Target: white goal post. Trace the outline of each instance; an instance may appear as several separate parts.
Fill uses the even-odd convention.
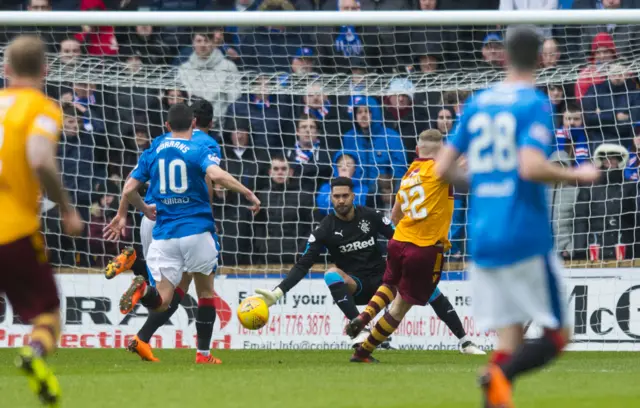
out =
[[[344,320],[320,277],[331,259],[320,259],[313,272],[272,309],[270,323],[260,332],[246,332],[237,321],[234,308],[256,288],[273,287],[288,271],[313,228],[329,210],[323,185],[339,172],[340,156],[352,156],[361,202],[388,213],[398,175],[380,168],[407,166],[396,157],[410,160],[416,134],[429,127],[450,131],[466,96],[504,78],[504,70],[492,61],[491,44],[501,42],[507,25],[528,24],[548,27],[556,44],[554,61],[540,68],[535,84],[552,98],[557,125],[557,158],[570,165],[594,159],[596,148],[604,142],[620,144],[630,153],[623,179],[611,181],[616,196],[601,195],[603,191],[554,186],[550,198],[560,255],[566,257],[565,282],[569,316],[574,323],[574,350],[640,350],[640,225],[638,189],[640,138],[635,137],[640,118],[640,10],[413,11],[77,12],[0,12],[0,56],[7,41],[20,32],[40,33],[50,49],[46,87],[51,97],[79,106],[80,128],[73,137],[63,136],[59,151],[64,179],[88,222],[87,236],[75,241],[60,233],[56,208],[43,203],[44,230],[52,259],[56,259],[65,325],[62,347],[123,347],[143,322],[146,310],[137,307],[127,318],[119,314],[117,302],[131,275],[106,281],[99,270],[119,248],[101,239],[97,232],[108,219],[123,181],[148,139],[162,134],[165,114],[170,102],[205,99],[213,104],[214,126],[210,133],[221,143],[224,167],[262,195],[264,214],[254,219],[241,214],[239,200],[222,192],[216,197],[216,216],[222,244],[223,267],[216,281],[218,319],[213,347],[251,348],[345,349],[351,347],[342,331]],[[458,195],[452,233],[455,251],[450,254],[447,278],[440,287],[454,305],[473,341],[491,350],[496,336],[476,327],[472,312],[472,298],[466,274],[466,197]],[[393,339],[401,348],[430,350],[455,349],[457,340],[430,308],[413,309]],[[156,347],[194,346],[194,299],[188,296],[169,326],[161,328],[151,342]],[[379,125],[384,139],[398,134],[400,147],[344,147],[345,136],[363,133],[357,117],[362,106],[368,107],[368,135]],[[21,346],[28,331],[15,317],[0,296],[0,347]],[[295,27],[295,35],[278,42],[282,55],[256,40],[257,27]],[[226,68],[220,72],[205,64],[185,68],[192,55],[192,41],[205,41],[205,60],[218,51]],[[112,51],[89,51],[90,42],[82,34],[96,33],[98,27],[118,43]],[[284,156],[295,187],[275,188],[273,159]],[[139,216],[132,213],[127,241],[139,245]],[[613,34],[596,44],[597,31],[587,27],[610,27]],[[306,71],[292,72],[293,60],[313,60]],[[300,143],[307,131],[318,137],[307,151]],[[594,55],[600,49],[613,50],[610,56],[595,62]],[[623,82],[606,89],[602,85],[617,75]],[[388,153],[391,162],[379,164],[374,156]],[[436,68],[423,61],[418,56],[434,56]],[[137,27],[153,26],[153,34],[141,34]],[[367,55],[370,44],[376,43],[375,54]],[[457,33],[469,33],[458,45]],[[437,32],[436,37],[420,36],[422,32]],[[362,164],[366,152],[374,163]],[[615,36],[616,25],[627,34]],[[148,43],[132,45],[143,36]],[[309,162],[317,166],[309,174]],[[403,106],[397,98],[407,96]]]

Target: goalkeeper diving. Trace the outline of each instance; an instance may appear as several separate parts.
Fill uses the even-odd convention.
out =
[[[307,275],[310,269],[326,247],[336,266],[325,272],[324,279],[336,304],[350,322],[359,315],[358,305],[367,305],[381,285],[386,266],[386,262],[378,242],[379,234],[388,239],[394,236],[394,227],[391,221],[373,209],[353,204],[355,196],[351,179],[344,177],[337,177],[331,181],[331,199],[335,212],[325,217],[309,237],[305,251],[280,284],[273,290],[257,289],[256,293],[265,300],[268,306],[272,306]],[[449,300],[437,288],[428,301],[437,315],[459,339],[459,351],[464,354],[486,354],[467,337],[459,317]],[[369,336],[369,330],[364,330],[352,338],[355,347]]]

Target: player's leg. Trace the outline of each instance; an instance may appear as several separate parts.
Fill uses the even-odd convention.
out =
[[[150,311],[148,316],[143,325],[136,335],[129,343],[127,347],[129,351],[133,352],[139,355],[142,360],[156,362],[160,360],[153,355],[152,349],[149,343],[152,337],[158,329],[168,322],[171,317],[177,311],[182,300],[190,285],[192,278],[190,274],[184,273],[180,283],[175,289],[171,302],[167,310],[160,312]]]
[[[545,257],[538,257],[526,262],[526,269],[518,277],[517,281],[512,285],[514,292],[518,294],[519,307],[535,322],[544,329],[543,337],[523,343],[522,338],[524,331],[514,334],[508,333],[515,339],[518,334],[521,341],[516,344],[510,344],[512,356],[500,366],[508,381],[513,382],[518,376],[544,366],[554,360],[562,351],[569,340],[569,332],[565,326],[565,318],[564,303],[561,296],[562,292],[559,274],[559,262],[552,254]],[[503,336],[508,335],[501,332]]]
[[[392,302],[396,295],[396,286],[399,282],[401,278],[402,258],[402,249],[404,244],[391,239],[388,245],[388,252],[386,269],[383,278],[383,283],[378,289],[365,308],[356,318],[352,320],[346,325],[345,330],[348,335],[354,338],[369,324],[371,320],[377,316],[379,312]]]
[[[444,322],[447,326],[459,340],[459,348],[462,354],[468,354],[483,355],[487,354],[479,348],[470,340],[465,331],[462,323],[455,309],[447,297],[443,295],[437,286],[429,300],[429,303],[440,320]]]
[[[142,276],[136,276],[129,287],[120,299],[120,311],[124,314],[129,313],[138,302],[151,311],[161,312],[167,310],[172,300],[175,289],[181,280],[184,267],[184,261],[180,248],[180,239],[155,240],[151,243],[148,254],[147,261],[151,276],[155,282],[155,286],[148,285]]]
[[[216,312],[214,300],[214,274],[218,260],[218,246],[212,234],[206,233],[187,237],[181,241],[181,245],[187,270],[192,272],[198,298],[198,307],[196,315],[197,345],[196,364],[221,364],[220,360],[211,355],[210,350],[214,324],[216,319]]]
[[[0,262],[3,266],[0,270],[0,292],[5,292],[15,314],[19,316],[23,322],[27,322],[33,325],[29,343],[19,351],[16,364],[28,378],[30,387],[44,404],[53,406],[57,403],[60,395],[60,389],[57,379],[44,360],[55,350],[60,334],[61,326],[59,306],[60,302],[53,273],[47,261],[42,238],[38,232],[31,236],[0,246]]]
[[[111,279],[120,274],[133,268],[137,258],[136,250],[131,246],[123,249],[120,254],[113,258],[108,264],[105,269],[105,276],[107,279]],[[148,249],[152,241],[152,230],[156,223],[143,216],[141,220],[140,229],[140,237],[143,250],[143,254],[146,260]]]
[[[362,290],[362,285],[357,282],[353,277],[336,267],[332,267],[324,273],[324,279],[336,304],[347,318],[349,321],[357,317],[359,312],[353,297],[359,293],[357,292]]]
[[[351,359],[352,362],[375,362],[376,360],[371,357],[371,353],[382,343],[388,339],[397,328],[404,317],[412,307],[413,305],[402,299],[401,295],[398,295],[393,302],[389,310],[378,320],[367,338],[356,350]]]

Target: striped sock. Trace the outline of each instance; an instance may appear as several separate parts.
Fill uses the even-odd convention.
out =
[[[44,358],[55,350],[60,333],[59,319],[52,314],[42,314],[33,319],[33,327],[31,335],[30,346],[35,350],[36,354]]]
[[[390,313],[386,312],[384,316],[380,319],[378,321],[368,337],[356,350],[356,354],[358,357],[365,358],[369,356],[374,351],[376,347],[387,339],[396,329],[401,322],[392,317]]]
[[[373,296],[364,310],[359,316],[361,320],[363,320],[366,325],[374,318],[375,318],[380,311],[392,302],[395,297],[396,293],[396,289],[383,283],[377,290],[374,296]]]

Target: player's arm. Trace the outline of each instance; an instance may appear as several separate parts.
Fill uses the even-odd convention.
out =
[[[241,194],[254,205],[250,208],[255,215],[260,210],[260,201],[255,194],[230,174],[221,168],[216,164],[211,164],[206,169],[206,174],[210,180],[230,190]]]
[[[60,128],[60,120],[53,119],[60,116],[59,112],[51,112],[47,115],[43,114],[37,116],[29,131],[26,147],[27,158],[29,165],[37,176],[48,198],[58,205],[63,219],[63,224],[66,234],[77,235],[83,231],[84,227],[82,219],[70,204],[69,196],[62,184],[56,160],[57,139]]]
[[[393,225],[398,225],[398,224],[401,220],[404,214],[403,213],[401,209],[401,204],[399,200],[396,200],[392,209],[391,218]]]
[[[123,195],[129,202],[133,206],[140,211],[148,218],[153,221],[155,220],[156,216],[155,205],[147,205],[144,201],[138,190],[145,183],[133,177],[129,177],[129,179],[127,180],[123,189]]]
[[[445,145],[440,150],[436,159],[436,164],[435,171],[438,178],[446,182],[455,186],[458,192],[459,191],[468,189],[469,183],[468,174],[460,164],[459,158],[461,153],[452,145]]]
[[[275,304],[282,296],[294,287],[306,276],[318,257],[324,251],[324,245],[316,236],[322,237],[319,227],[314,233],[310,235],[305,251],[280,284],[278,284],[274,290],[262,289],[256,289],[256,293],[264,299],[268,306]]]
[[[394,223],[390,219],[384,216],[379,211],[375,211],[376,216],[376,220],[378,224],[379,228],[379,234],[383,235],[387,239],[392,239],[395,232],[394,225],[398,225]],[[393,216],[393,209],[392,211],[392,218]],[[395,209],[395,203],[394,206]]]

